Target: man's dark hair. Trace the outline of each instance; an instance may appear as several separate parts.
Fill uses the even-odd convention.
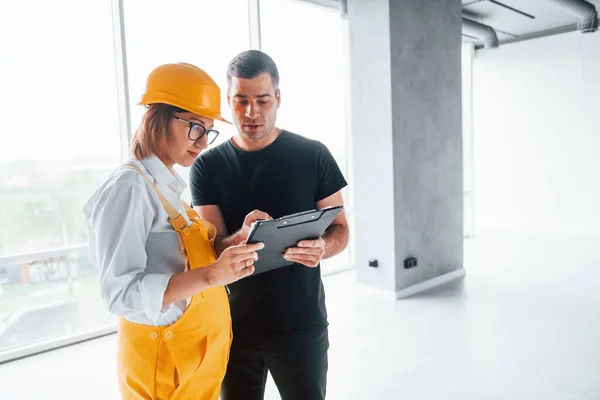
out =
[[[267,72],[271,75],[275,90],[278,90],[279,80],[279,75],[277,67],[272,58],[265,53],[257,50],[248,50],[237,55],[229,64],[227,70],[227,81],[228,89],[231,88],[232,77],[247,79],[252,79],[266,72]]]

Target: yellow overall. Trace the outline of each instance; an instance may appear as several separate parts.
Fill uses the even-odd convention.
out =
[[[118,374],[120,393],[124,399],[161,399],[178,400],[182,399],[217,400],[226,370],[232,338],[231,320],[228,298],[224,287],[220,286],[207,289],[189,299],[188,307],[182,317],[170,326],[158,327],[136,324],[120,318],[118,333]],[[192,224],[188,226],[184,218],[146,177],[138,167],[128,164],[120,168],[138,170],[151,185],[169,216],[169,220],[181,239],[181,250],[186,262],[186,269],[200,268],[213,263],[216,259],[213,247],[216,230],[212,224],[200,219],[197,213],[188,205],[182,202]]]

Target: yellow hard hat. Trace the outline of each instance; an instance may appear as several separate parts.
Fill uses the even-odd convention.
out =
[[[219,87],[209,75],[201,69],[191,64],[185,63],[174,63],[159,66],[151,72],[146,82],[146,90],[141,99],[139,105],[147,105],[155,103],[163,103],[178,107],[205,117],[222,121],[231,124],[221,116],[221,92]]]

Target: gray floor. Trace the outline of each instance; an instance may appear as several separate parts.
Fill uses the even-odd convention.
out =
[[[375,296],[354,283],[354,272],[347,272],[325,278],[331,326],[330,370],[328,399],[452,399],[553,400],[600,399],[600,238],[551,237],[535,238],[504,236],[479,238],[468,242],[465,247],[467,276],[462,280],[398,302]],[[110,336],[0,366],[0,399],[117,399],[114,377],[115,336]],[[270,382],[266,399],[279,399],[274,386]]]

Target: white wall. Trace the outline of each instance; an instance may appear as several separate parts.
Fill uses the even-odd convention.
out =
[[[575,32],[567,34],[502,46],[495,50],[477,51],[473,66],[473,136],[474,202],[475,234],[488,231],[507,230],[526,233],[561,234],[587,234],[600,235],[600,33],[584,34]]]

